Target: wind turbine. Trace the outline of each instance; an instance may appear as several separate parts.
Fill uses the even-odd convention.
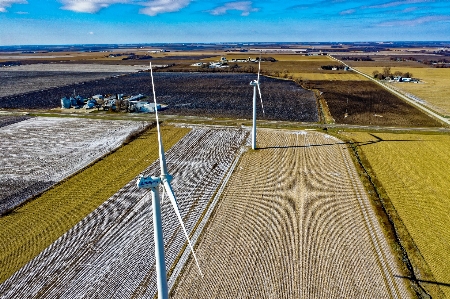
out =
[[[159,177],[151,176],[148,177],[140,176],[137,182],[137,188],[150,189],[152,197],[154,233],[155,251],[156,263],[158,299],[168,299],[168,290],[166,270],[164,250],[164,244],[162,228],[161,211],[159,191],[161,183],[163,185],[163,189],[167,194],[172,204],[174,210],[180,223],[200,273],[203,276],[195,253],[182,219],[175,196],[170,183],[173,177],[168,173],[167,168],[166,160],[163,147],[158,116],[156,99],[153,76],[151,62],[150,64],[150,68],[152,84],[152,88],[155,107],[156,122],[157,126],[159,149],[159,156],[161,173]],[[164,198],[164,191],[163,193],[163,200]]]
[[[256,90],[258,89],[260,99],[263,113],[263,115],[265,115],[260,88],[260,81],[259,83],[260,77],[260,70],[261,54],[259,60],[258,73],[257,80],[250,81],[250,85],[253,86],[253,117],[252,138],[252,149],[255,150],[256,148]]]

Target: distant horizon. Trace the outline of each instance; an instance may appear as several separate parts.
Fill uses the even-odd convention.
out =
[[[429,44],[431,47],[431,44],[444,44],[448,43],[450,47],[450,40],[397,40],[374,40],[372,41],[286,41],[254,42],[250,41],[242,42],[237,42],[233,41],[227,42],[152,42],[108,43],[89,43],[55,44],[27,44],[5,45],[0,45],[0,48],[17,47],[59,47],[82,46],[86,47],[91,46],[101,47],[106,46],[148,46],[171,45],[190,45],[194,44],[203,45],[218,45],[231,46],[235,45],[239,46],[258,45],[281,45],[285,44],[290,45],[312,45],[316,44],[320,45],[335,44],[341,44],[345,45],[354,44],[372,44],[387,45],[391,44],[395,45],[408,44]]]
[[[394,41],[424,41],[447,40],[450,29],[450,6],[448,0],[370,0],[364,1],[338,0],[279,1],[271,0],[258,1],[248,0],[104,0],[0,0],[0,46],[23,45],[112,44],[161,43],[201,43],[206,41],[225,42],[229,41],[242,42],[253,40],[257,42],[269,42],[276,40],[280,42],[299,41],[317,42],[322,41]]]

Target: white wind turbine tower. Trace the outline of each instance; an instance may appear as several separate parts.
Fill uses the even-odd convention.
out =
[[[260,84],[259,79],[260,81],[260,74],[261,56],[260,54],[258,70],[258,75],[257,80],[250,81],[250,85],[254,87],[253,90],[253,117],[252,138],[252,149],[255,150],[256,148],[256,90],[258,89],[260,99],[263,113],[263,115],[265,115],[264,108],[262,100],[260,88]]]
[[[159,155],[161,174],[159,177],[152,176],[146,177],[141,176],[138,180],[137,183],[138,188],[150,189],[152,197],[154,233],[155,251],[156,263],[158,299],[168,299],[168,290],[166,270],[164,251],[164,244],[162,228],[161,211],[159,191],[161,183],[168,196],[183,230],[191,250],[200,273],[203,276],[199,266],[197,258],[180,214],[175,196],[170,183],[173,177],[168,173],[162,141],[157,109],[156,99],[153,76],[151,62],[150,64],[153,96],[155,105],[155,110],[159,148]]]

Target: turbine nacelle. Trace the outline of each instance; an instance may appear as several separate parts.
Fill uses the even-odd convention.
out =
[[[250,83],[251,86],[256,86],[260,84],[258,81],[259,80],[252,80]]]
[[[136,184],[138,188],[150,189],[154,189],[158,188],[158,187],[161,182],[161,178],[159,177],[150,176],[148,177],[140,176],[138,179]]]

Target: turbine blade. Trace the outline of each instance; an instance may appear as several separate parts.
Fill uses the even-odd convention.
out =
[[[260,51],[260,56],[258,62],[259,62],[258,69],[258,76],[257,81],[259,85],[260,72],[261,66],[261,55],[262,51]]]
[[[259,60],[258,74],[257,81],[259,85],[260,71],[260,67],[261,57]]]
[[[154,81],[151,61],[150,63],[150,67],[151,79],[153,95],[155,107],[155,111],[157,128],[158,135],[159,151],[160,166],[161,170],[161,175],[163,176],[167,174],[167,166],[162,141],[160,129],[159,122],[157,107],[156,95],[155,90]]]
[[[163,188],[163,190],[161,198],[161,207],[163,203],[164,203],[165,195],[165,188]]]
[[[201,270],[191,242],[189,238],[189,236],[184,225],[181,215],[179,211],[176,199],[170,184],[167,180],[163,180],[165,181],[163,183],[169,198],[170,199],[173,206],[174,210],[181,225],[184,233],[187,240],[197,266],[202,277],[203,277],[203,274]]]
[[[265,113],[262,99],[260,88],[259,81],[257,85],[260,99],[263,113],[264,118],[265,117]]]

